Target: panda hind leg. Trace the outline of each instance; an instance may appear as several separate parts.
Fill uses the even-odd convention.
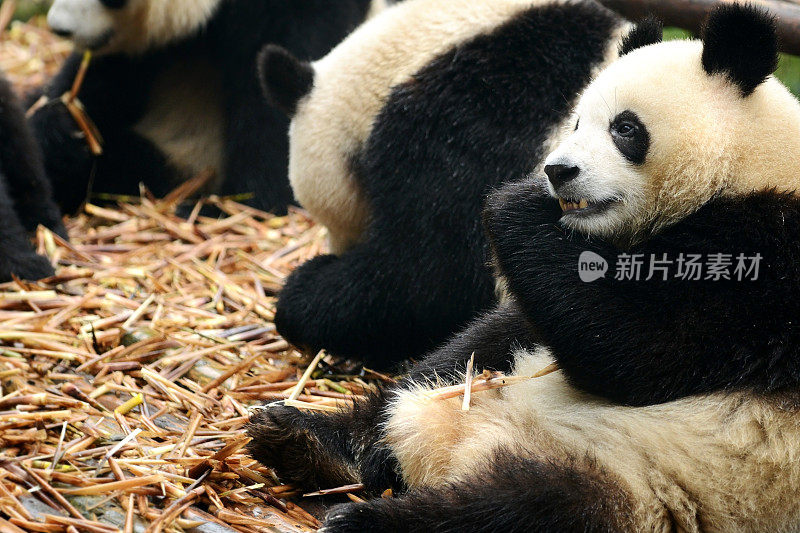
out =
[[[362,401],[356,403],[352,409],[344,409],[336,413],[321,413],[300,410],[277,403],[268,405],[256,411],[249,423],[247,431],[251,439],[249,449],[254,458],[266,466],[273,468],[282,481],[296,483],[306,490],[312,491],[359,483],[364,483],[369,493],[379,493],[388,488],[399,488],[400,484],[393,458],[387,446],[382,443],[382,421],[386,402],[383,394],[377,393]]]
[[[517,457],[501,451],[490,463],[474,468],[474,477],[437,488],[420,488],[395,498],[370,500],[362,503],[346,504],[335,507],[328,513],[321,531],[327,533],[353,533],[366,531],[455,533],[464,531],[481,532],[575,531],[586,532],[634,531],[631,496],[594,466],[557,465],[552,462]]]

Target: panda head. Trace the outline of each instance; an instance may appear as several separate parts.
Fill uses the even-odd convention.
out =
[[[717,195],[740,195],[771,188],[795,191],[800,185],[800,103],[771,75],[777,66],[778,52],[775,23],[767,13],[754,7],[731,4],[714,10],[705,24],[702,40],[663,42],[660,23],[650,19],[635,27],[621,45],[621,58],[600,73],[580,97],[571,132],[544,161],[549,193],[559,199],[563,211],[561,223],[567,227],[588,234],[619,240],[636,241],[689,215]]]
[[[55,0],[48,14],[48,23],[55,33],[70,38],[79,49],[88,49],[98,53],[120,53],[137,54],[162,46],[189,36],[203,27],[215,12],[221,0]]]

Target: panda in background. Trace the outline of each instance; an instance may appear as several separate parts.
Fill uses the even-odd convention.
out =
[[[362,359],[372,366],[386,367],[406,357],[418,356],[435,347],[495,302],[495,284],[488,266],[488,246],[479,224],[485,194],[504,183],[522,179],[540,163],[549,146],[559,135],[575,98],[598,69],[616,57],[619,39],[629,24],[592,0],[565,2],[558,0],[406,0],[366,23],[324,58],[312,64],[302,63],[275,46],[267,47],[260,59],[262,81],[269,99],[293,116],[290,132],[290,181],[298,202],[329,230],[333,255],[320,256],[302,265],[289,277],[278,301],[275,320],[278,331],[291,343],[313,352],[323,348],[334,354]]]
[[[323,532],[392,531],[796,531],[800,523],[800,322],[800,104],[771,74],[778,63],[774,20],[759,8],[730,4],[711,13],[701,40],[661,43],[661,27],[651,20],[637,27],[623,43],[623,57],[603,71],[584,92],[576,108],[572,132],[546,159],[546,180],[536,177],[506,186],[489,200],[485,220],[498,270],[506,281],[510,298],[419,364],[408,379],[350,410],[329,416],[272,404],[251,418],[252,453],[286,481],[316,488],[362,482],[375,494],[394,486],[397,497],[341,506],[329,512]],[[639,280],[613,276],[624,254],[643,256],[642,273],[665,257],[675,260],[682,254],[761,256],[760,270],[740,280],[731,264],[730,276],[681,279],[675,273]],[[432,379],[446,385],[462,382],[467,360],[474,351],[475,366],[528,377],[556,362],[561,371],[498,390],[473,394],[470,410],[462,410],[462,399],[431,400]],[[609,274],[588,284],[579,277],[579,258],[589,251],[609,261]]]
[[[10,84],[0,71],[0,221],[0,282],[12,280],[12,274],[24,279],[34,280],[52,276],[54,270],[47,259],[34,253],[27,233],[34,233],[40,223],[63,237],[67,237],[58,208],[52,198],[52,192],[44,170],[41,154],[26,123],[24,112]]]
[[[383,0],[55,0],[47,19],[55,32],[72,39],[79,50],[88,49],[95,53],[79,97],[105,141],[103,156],[93,157],[75,122],[58,100],[72,85],[82,59],[76,52],[43,91],[51,101],[32,116],[31,123],[44,152],[47,167],[57,200],[65,211],[74,212],[86,198],[88,191],[138,195],[140,181],[160,197],[180,183],[212,168],[217,178],[205,191],[227,195],[254,193],[251,206],[282,213],[293,200],[286,175],[288,146],[286,117],[263,101],[255,70],[256,55],[265,43],[275,42],[306,59],[321,57],[371,14],[382,10]],[[41,99],[39,94],[31,96],[31,103]]]

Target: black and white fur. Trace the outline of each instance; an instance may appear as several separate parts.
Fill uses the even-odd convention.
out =
[[[103,156],[93,158],[76,125],[58,99],[71,87],[82,58],[79,52],[70,57],[58,75],[42,91],[52,101],[30,119],[43,150],[57,200],[65,211],[74,212],[86,198],[88,191],[137,195],[140,181],[160,197],[185,180],[211,169],[217,178],[205,192],[233,195],[252,193],[251,206],[282,213],[293,200],[286,174],[288,146],[288,122],[283,113],[263,101],[254,66],[259,49],[266,43],[278,43],[306,60],[322,56],[364,20],[383,7],[383,0],[145,0],[56,0],[47,17],[54,31],[72,38],[78,49],[92,49],[95,54],[79,97],[105,141]]]
[[[495,301],[495,284],[488,266],[488,248],[479,221],[484,198],[492,188],[525,178],[540,162],[568,118],[571,104],[599,68],[616,57],[618,43],[627,23],[593,1],[527,0],[406,0],[361,27],[324,58],[312,64],[301,63],[279,48],[269,47],[261,58],[262,77],[269,99],[294,114],[290,132],[290,180],[297,200],[329,230],[332,253],[306,262],[289,277],[278,302],[275,320],[279,332],[294,344],[312,352],[324,348],[335,354],[365,359],[370,365],[387,367],[405,357],[418,356],[435,347]]]
[[[18,99],[4,76],[0,72],[0,221],[0,281],[11,281],[12,274],[21,278],[35,280],[53,275],[53,269],[47,259],[34,253],[29,238],[29,233],[33,233],[40,223],[66,238],[66,231],[62,223],[59,211],[52,198],[52,192],[44,171],[41,154],[27,126],[24,113]]]
[[[652,22],[638,28],[624,46],[625,56],[605,70],[585,91],[576,109],[578,126],[547,159],[547,182],[538,176],[506,186],[490,199],[484,219],[498,270],[508,285],[509,301],[476,322],[417,366],[406,380],[350,410],[332,415],[311,414],[275,404],[260,411],[251,419],[252,452],[286,480],[317,488],[362,481],[373,494],[393,486],[397,497],[335,507],[326,517],[324,532],[389,531],[796,531],[800,522],[800,465],[800,262],[800,204],[796,158],[800,143],[800,104],[770,75],[776,56],[774,21],[758,9],[734,5],[720,8],[711,15],[702,41],[658,43]],[[645,255],[761,253],[763,259],[758,279],[746,281],[617,281],[611,276],[586,284],[578,276],[578,258],[587,250],[609,259],[612,273],[620,251]],[[475,366],[527,377],[555,362],[562,370],[512,387],[474,394],[469,411],[462,410],[462,398],[434,401],[427,394],[435,384],[462,383],[466,362],[474,351]],[[761,157],[738,157],[748,145]],[[670,114],[688,103],[693,104],[675,118]],[[670,135],[678,123],[685,127],[678,136]],[[753,62],[740,62],[742,55],[761,58]],[[753,130],[766,136],[746,138]],[[598,99],[610,104],[597,110]]]

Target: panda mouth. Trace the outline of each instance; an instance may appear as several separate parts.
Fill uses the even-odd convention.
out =
[[[566,215],[571,215],[580,216],[597,214],[607,210],[615,203],[612,199],[597,202],[588,200],[584,198],[578,199],[566,199],[558,197],[559,202],[562,212]]]
[[[112,30],[108,30],[101,34],[90,39],[81,39],[80,36],[76,36],[75,40],[78,47],[96,52],[108,45],[114,36],[115,32]]]

